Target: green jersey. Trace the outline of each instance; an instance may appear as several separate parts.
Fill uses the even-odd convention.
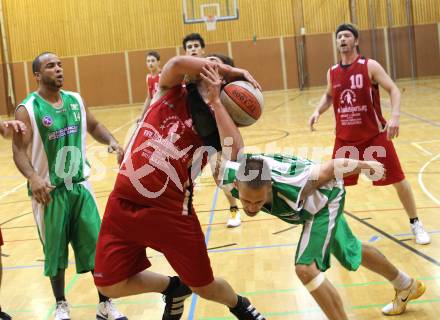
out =
[[[61,90],[62,107],[55,107],[43,98],[36,92],[29,94],[20,105],[25,107],[29,115],[33,131],[32,145],[29,154],[32,165],[37,174],[42,177],[52,185],[58,187],[66,186],[70,191],[72,188],[72,183],[78,183],[86,180],[90,173],[90,168],[85,158],[86,151],[85,146],[87,131],[86,115],[83,101],[81,97],[78,93]]]
[[[301,195],[306,184],[310,180],[316,178],[317,169],[317,164],[309,160],[292,157],[287,157],[280,155],[252,154],[247,154],[246,157],[260,158],[264,160],[271,170],[272,190],[272,203],[264,205],[262,209],[265,212],[275,216],[286,222],[293,224],[301,224],[323,210],[326,210],[327,205],[338,196],[343,189],[343,182],[334,180],[314,191],[303,200],[301,200]],[[239,163],[228,161],[225,165],[223,173],[223,180],[221,184],[222,188],[231,193],[233,197],[239,198],[238,191],[233,184],[239,167]]]

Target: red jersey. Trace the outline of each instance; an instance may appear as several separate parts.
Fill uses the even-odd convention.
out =
[[[152,98],[158,90],[159,86],[160,73],[159,73],[155,75],[149,74],[147,76],[147,84],[149,97]]]
[[[171,89],[150,106],[132,138],[126,151],[113,191],[120,197],[142,206],[162,207],[183,214],[188,214],[188,210],[192,211],[192,195],[193,179],[201,170],[206,163],[206,159],[198,153],[194,156],[195,152],[202,146],[202,141],[194,129],[187,99],[187,90],[180,85]]]
[[[386,122],[382,115],[378,85],[372,83],[368,74],[368,59],[359,56],[350,66],[334,65],[330,71],[330,78],[332,89],[333,104],[336,122],[336,138],[345,141],[353,143],[362,143],[374,137],[384,130]]]

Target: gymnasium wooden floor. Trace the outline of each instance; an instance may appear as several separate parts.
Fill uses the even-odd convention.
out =
[[[346,210],[349,214],[348,221],[359,238],[376,246],[401,269],[426,283],[427,291],[422,298],[409,305],[407,312],[397,319],[440,319],[440,187],[438,183],[440,171],[440,78],[436,79],[398,82],[403,94],[401,125],[401,133],[395,144],[407,177],[413,187],[419,214],[432,238],[432,244],[428,246],[416,246],[411,238],[408,221],[393,187],[372,188],[367,181],[360,179],[359,185],[348,189]],[[248,297],[268,319],[300,319],[317,320],[325,317],[295,275],[293,260],[301,228],[292,226],[263,213],[252,219],[245,216],[241,228],[226,229],[227,203],[221,191],[217,192],[209,173],[201,177],[195,201],[205,232],[215,275],[226,278],[235,289]],[[0,139],[0,220],[5,244],[2,249],[4,269],[0,301],[3,309],[11,313],[15,319],[52,319],[53,299],[49,282],[43,275],[43,255],[25,187],[25,181],[13,165],[10,142]],[[307,120],[322,93],[322,88],[300,92],[296,90],[266,93],[263,117],[255,126],[242,130],[246,146],[255,151],[295,153],[314,158],[329,159],[334,136],[332,111],[322,116],[315,132],[311,133],[307,127]],[[393,298],[394,292],[391,286],[381,277],[361,268],[358,272],[347,272],[334,260],[333,266],[326,275],[336,286],[342,297],[350,319],[384,319],[380,312],[381,307]],[[97,296],[90,274],[76,276],[72,254],[71,264],[66,273],[66,295],[72,306],[72,319],[94,319]],[[88,154],[94,168],[92,181],[101,213],[112,188],[117,169],[115,157],[106,153],[106,149],[90,140]],[[160,294],[145,294],[116,300],[119,307],[130,319],[161,319],[163,304]],[[139,114],[140,105],[126,107],[98,108],[91,110],[114,134],[120,141],[124,140],[130,127]],[[185,319],[232,319],[226,308],[193,296],[185,305]],[[169,274],[174,273],[162,255],[147,249],[153,265],[151,270]],[[389,98],[383,93],[383,107],[385,115],[389,116]]]

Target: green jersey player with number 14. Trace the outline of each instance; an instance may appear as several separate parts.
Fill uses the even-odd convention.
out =
[[[64,276],[68,263],[68,244],[71,243],[75,254],[76,269],[78,273],[93,272],[95,261],[95,249],[101,223],[94,196],[88,181],[90,167],[86,160],[86,136],[89,132],[95,140],[109,146],[109,152],[116,152],[121,159],[124,151],[107,129],[95,119],[85,106],[81,97],[78,93],[61,90],[64,78],[61,61],[55,54],[46,52],[36,57],[33,62],[32,69],[38,83],[38,90],[29,94],[15,111],[16,119],[24,122],[28,129],[24,135],[14,135],[13,146],[14,160],[18,168],[28,181],[28,190],[32,200],[33,211],[45,255],[44,274],[50,278],[52,288],[56,301],[55,320],[63,320],[70,319],[70,310],[64,294]],[[99,293],[99,304],[96,319],[126,320],[127,318],[116,310],[110,299]]]

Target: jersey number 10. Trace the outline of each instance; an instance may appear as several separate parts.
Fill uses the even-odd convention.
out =
[[[359,89],[363,88],[363,75],[361,74],[355,74],[357,75],[353,75],[350,77],[351,85],[351,89]]]

